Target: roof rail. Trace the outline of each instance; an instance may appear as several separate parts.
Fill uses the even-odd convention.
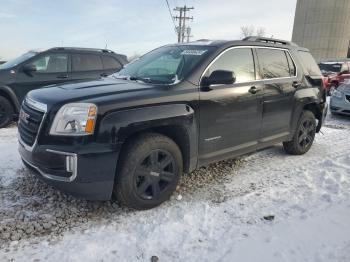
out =
[[[295,46],[299,46],[296,43],[289,41],[282,40],[278,39],[270,38],[255,36],[249,36],[245,38],[244,37],[243,41],[247,41],[260,42],[274,44],[286,45]]]
[[[107,49],[89,48],[72,47],[55,47],[48,50],[72,50],[89,51],[96,51],[108,53],[115,53],[111,50]]]

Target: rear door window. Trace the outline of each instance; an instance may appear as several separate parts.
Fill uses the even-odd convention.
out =
[[[262,72],[263,78],[266,79],[282,78],[286,77],[290,77],[290,70],[287,58],[284,50],[273,49],[263,48],[257,48],[257,52]]]
[[[120,63],[114,58],[109,56],[104,55],[103,57],[102,55],[102,58],[104,69],[109,70],[113,69],[114,70],[120,70],[122,67]]]
[[[321,74],[320,68],[319,67],[310,53],[305,51],[298,51],[302,66],[305,72],[309,74],[309,76],[320,76]]]
[[[103,67],[101,58],[99,55],[83,54],[73,54],[72,57],[72,67],[73,71],[92,71],[103,70]]]

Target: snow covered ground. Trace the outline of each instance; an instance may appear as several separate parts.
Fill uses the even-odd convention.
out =
[[[321,134],[317,135],[315,143],[310,152],[303,156],[291,156],[284,153],[281,145],[235,160],[224,161],[199,170],[183,178],[179,189],[171,200],[156,209],[138,212],[120,208],[115,202],[89,202],[68,197],[38,181],[31,173],[24,169],[17,152],[16,127],[0,130],[0,261],[149,261],[158,259],[162,261],[265,261],[269,262],[332,261],[350,261],[350,118],[329,116]]]

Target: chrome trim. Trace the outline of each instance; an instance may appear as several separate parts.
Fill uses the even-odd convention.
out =
[[[77,161],[78,159],[77,154],[64,152],[52,150],[47,149],[46,151],[52,153],[69,156],[72,157],[74,165],[73,169],[72,176],[68,177],[69,178],[57,176],[48,174],[44,172],[38,167],[33,164],[27,160],[22,156],[22,160],[27,164],[33,168],[41,174],[44,178],[57,181],[64,182],[71,182],[75,180],[77,176]]]
[[[35,140],[32,146],[27,145],[21,138],[19,132],[18,133],[18,140],[19,142],[27,151],[32,152],[36,146],[37,144],[39,135],[42,128],[42,126],[46,118],[47,114],[47,105],[40,103],[28,98],[26,98],[25,101],[29,107],[30,107],[33,109],[44,113],[42,120],[39,126],[37,136],[36,134]],[[35,104],[37,104],[44,105],[46,111],[43,111],[35,106]],[[29,104],[28,101],[31,101]],[[43,107],[42,109],[44,109]]]
[[[202,79],[207,71],[212,65],[214,63],[224,54],[229,51],[235,49],[247,48],[254,49],[260,48],[261,49],[267,49],[282,50],[288,52],[295,66],[295,76],[285,77],[267,79],[261,78],[263,79],[257,79],[249,81],[243,82],[238,82],[233,84],[241,84],[259,82],[269,81],[273,80],[292,79],[297,79],[298,77],[298,69],[297,65],[293,56],[287,48],[272,47],[256,46],[233,46],[235,47],[231,47],[224,50],[217,56],[215,58],[205,69],[202,74],[200,78],[199,85],[202,81]],[[255,65],[256,65],[255,59],[254,61]]]
[[[207,143],[208,142],[221,139],[223,137],[219,136],[215,136],[217,137],[213,137],[204,139]]]
[[[36,101],[30,98],[26,97],[25,101],[29,107],[30,107],[36,110],[46,113],[47,111],[47,105]]]

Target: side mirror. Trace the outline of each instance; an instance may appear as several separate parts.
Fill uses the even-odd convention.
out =
[[[35,65],[33,64],[29,64],[25,65],[22,69],[24,73],[31,75],[31,73],[35,72],[36,70],[37,72],[37,69]]]
[[[203,78],[203,82],[202,83],[203,85],[208,87],[211,85],[218,85],[223,84],[223,85],[227,84],[227,85],[235,83],[236,79],[236,77],[233,71],[221,70],[217,70],[213,72],[212,72],[210,76],[208,77]]]

